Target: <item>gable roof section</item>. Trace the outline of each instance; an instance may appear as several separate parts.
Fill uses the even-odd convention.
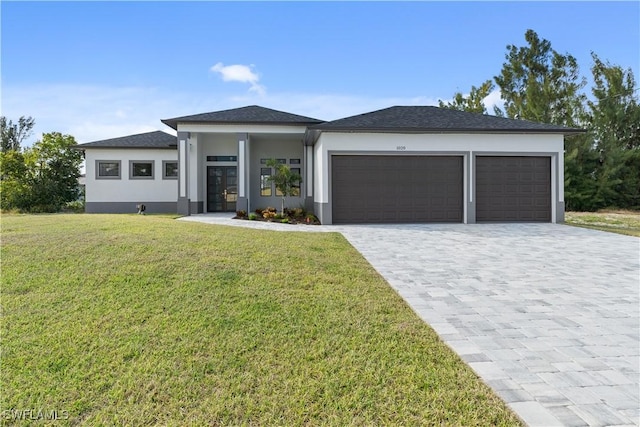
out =
[[[77,145],[75,148],[83,150],[89,148],[132,148],[130,149],[139,148],[172,149],[177,149],[177,140],[175,136],[161,131],[155,131],[151,132],[109,139],[91,142]]]
[[[430,106],[394,106],[388,108],[324,123],[311,127],[312,130],[333,132],[346,131],[404,132],[440,132],[447,133],[451,132],[496,133],[552,133],[571,134],[584,132],[583,130],[522,120],[511,119]]]
[[[176,130],[179,123],[198,123],[221,124],[256,124],[279,125],[316,125],[324,122],[321,120],[253,105],[239,108],[186,116],[161,120],[165,124]]]

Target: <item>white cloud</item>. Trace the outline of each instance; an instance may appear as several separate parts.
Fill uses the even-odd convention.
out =
[[[483,103],[489,114],[494,114],[494,105],[502,109],[504,108],[504,103],[501,97],[501,93],[499,89],[496,89],[490,92],[488,96],[483,99]]]
[[[223,63],[219,62],[210,68],[210,71],[218,73],[222,76],[223,81],[228,82],[232,82],[232,81],[250,84],[250,91],[257,93],[260,95],[265,95],[266,89],[264,86],[259,84],[260,76],[252,70],[253,65],[244,65],[238,64],[225,66]]]

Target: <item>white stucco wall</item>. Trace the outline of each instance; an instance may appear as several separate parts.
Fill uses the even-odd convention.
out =
[[[85,149],[86,167],[86,199],[87,203],[98,202],[176,202],[178,194],[178,179],[163,179],[162,161],[177,161],[177,150],[163,149]],[[113,161],[121,161],[121,179],[96,179],[96,160]],[[132,161],[154,161],[154,179],[130,179],[129,164]]]
[[[330,179],[329,156],[333,154],[401,154],[405,155],[420,154],[447,154],[456,153],[473,156],[482,154],[499,155],[519,155],[540,153],[542,155],[552,155],[559,160],[558,164],[563,165],[564,137],[560,134],[401,134],[379,133],[342,133],[324,132],[314,146],[314,202],[319,203],[330,203],[329,192]],[[563,167],[556,171],[552,166],[552,187],[554,191],[554,199],[564,202],[563,185],[557,185],[564,182]]]

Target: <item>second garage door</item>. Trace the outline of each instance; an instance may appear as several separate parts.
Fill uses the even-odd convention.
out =
[[[463,161],[461,156],[388,156],[354,155],[333,155],[331,164],[332,214],[332,223],[407,223],[430,222],[463,222]]]
[[[476,222],[551,222],[551,157],[544,157],[478,156],[476,160]]]

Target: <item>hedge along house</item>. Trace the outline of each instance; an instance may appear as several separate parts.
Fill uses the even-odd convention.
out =
[[[278,205],[279,195],[268,177],[274,172],[266,166],[267,159],[274,158],[299,172],[303,178],[298,194],[286,199],[289,207],[301,206],[313,211],[323,224],[348,223],[455,222],[463,223],[516,221],[562,222],[564,217],[563,179],[563,137],[582,130],[432,107],[394,107],[329,122],[255,106],[241,108],[161,120],[178,132],[171,142],[164,142],[164,136],[153,133],[82,144],[87,161],[87,212],[133,211],[136,203],[145,203],[150,212],[163,211],[189,215],[193,213],[246,211]],[[146,178],[150,191],[145,195],[137,184],[140,165],[145,159],[162,172]],[[110,162],[120,164],[120,177],[104,178],[101,171]],[[158,137],[156,143],[143,146],[139,141]],[[176,177],[169,178],[165,173],[168,167]],[[95,171],[88,170],[93,161]]]

